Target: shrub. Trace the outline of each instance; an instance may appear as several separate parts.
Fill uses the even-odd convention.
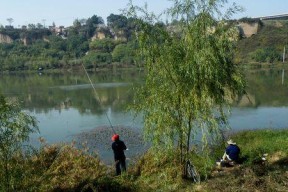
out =
[[[267,48],[262,48],[258,49],[251,54],[252,59],[258,62],[266,62],[271,63],[276,61],[280,61],[281,60],[281,56],[279,52],[276,48],[272,47],[265,47]]]

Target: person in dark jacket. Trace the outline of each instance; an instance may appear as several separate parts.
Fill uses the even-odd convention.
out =
[[[231,139],[227,141],[228,145],[222,158],[222,159],[224,162],[229,164],[230,165],[234,165],[234,164],[239,162],[240,149],[234,141],[233,143],[233,139],[232,141]]]
[[[127,150],[127,148],[124,142],[119,139],[119,135],[118,134],[114,134],[112,137],[112,141],[113,141],[112,145],[112,149],[114,153],[114,157],[116,170],[116,175],[120,175],[122,169],[122,172],[126,171],[126,157],[124,153],[124,150]]]

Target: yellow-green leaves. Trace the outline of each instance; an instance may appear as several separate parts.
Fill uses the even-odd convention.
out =
[[[181,153],[181,157],[185,157],[190,148],[193,139],[198,135],[203,136],[204,144],[218,132],[221,123],[227,123],[225,110],[231,100],[237,93],[241,93],[244,88],[245,82],[233,62],[234,46],[233,41],[234,35],[232,26],[227,25],[225,20],[221,19],[222,15],[218,8],[226,1],[220,0],[173,0],[174,5],[169,11],[170,15],[174,20],[173,22],[160,25],[159,22],[150,22],[152,17],[142,18],[138,29],[140,34],[139,42],[142,55],[145,59],[147,75],[145,84],[137,95],[137,99],[136,108],[144,114],[145,130],[147,135],[157,147],[173,148],[179,147],[181,151],[185,150],[185,153]],[[180,19],[176,20],[179,15]],[[147,16],[147,12],[143,14]]]

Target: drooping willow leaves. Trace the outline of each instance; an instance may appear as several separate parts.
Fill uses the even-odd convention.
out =
[[[237,39],[238,33],[237,29],[227,21],[227,14],[221,14],[219,7],[227,1],[221,0],[173,0],[174,4],[168,12],[174,21],[168,24],[157,22],[157,18],[152,14],[148,14],[145,8],[136,7],[130,4],[130,12],[133,17],[138,19],[138,27],[137,34],[141,56],[145,59],[145,69],[147,74],[144,85],[138,91],[135,98],[135,109],[144,114],[144,129],[147,137],[157,147],[162,147],[174,149],[177,148],[183,151],[182,155],[187,154],[191,147],[191,143],[201,135],[203,143],[211,142],[223,125],[228,125],[227,120],[227,114],[231,102],[236,95],[244,92],[245,82],[237,67],[233,62],[233,57],[235,50],[235,43]],[[228,15],[237,10],[237,6],[228,10]]]

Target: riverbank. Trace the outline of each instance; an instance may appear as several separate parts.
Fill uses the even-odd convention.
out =
[[[247,159],[242,165],[231,168],[226,168],[218,169],[215,165],[216,158],[223,154],[223,144],[219,145],[211,156],[210,162],[199,156],[192,159],[201,175],[202,180],[200,184],[195,184],[190,181],[182,178],[181,168],[175,155],[164,156],[155,159],[153,153],[149,152],[142,157],[129,162],[128,170],[126,174],[116,177],[114,175],[114,167],[108,166],[102,163],[96,153],[87,153],[90,149],[84,146],[82,150],[76,149],[73,144],[68,146],[48,145],[42,140],[42,147],[37,151],[16,156],[11,167],[11,174],[17,174],[15,186],[16,190],[37,191],[141,191],[229,191],[286,191],[288,188],[288,139],[288,130],[269,130],[243,131],[231,136],[241,148],[241,155]],[[268,153],[267,161],[261,161],[262,153]]]
[[[181,178],[181,172],[178,166],[166,160],[168,158],[162,158],[158,165],[154,163],[154,160],[147,160],[142,169],[141,175],[137,178],[136,183],[141,185],[140,189],[146,189],[141,191],[197,191],[201,192],[206,191],[220,192],[243,191],[288,191],[288,151],[287,147],[288,143],[288,130],[284,129],[280,130],[251,130],[238,132],[232,135],[228,135],[228,137],[233,139],[241,149],[241,157],[246,160],[240,165],[230,168],[220,168],[215,165],[216,157],[221,157],[223,154],[224,143],[218,145],[212,154],[210,155],[212,162],[207,162],[207,159],[195,158],[193,161],[201,175],[202,180],[200,184],[192,184],[191,181],[186,181]],[[265,162],[262,159],[263,154],[267,154]],[[205,173],[203,167],[205,163],[208,171]]]
[[[41,73],[73,73],[82,72],[83,70],[83,66],[85,66],[86,70],[92,72],[107,71],[111,71],[111,72],[115,71],[132,70],[136,71],[139,70],[144,70],[144,66],[142,62],[142,64],[129,64],[121,62],[115,62],[108,64],[104,65],[94,66],[93,67],[89,66],[87,67],[84,63],[83,65],[83,61],[80,60],[75,63],[74,60],[72,63],[65,65],[61,66],[63,67],[42,67],[30,69],[12,70],[4,70],[0,71],[0,73],[6,74],[9,73],[36,73],[34,72]],[[246,63],[241,62],[237,63],[238,66],[244,70],[257,70],[262,69],[283,68],[287,69],[287,60],[283,63],[282,61],[268,62],[262,62],[250,61]]]

